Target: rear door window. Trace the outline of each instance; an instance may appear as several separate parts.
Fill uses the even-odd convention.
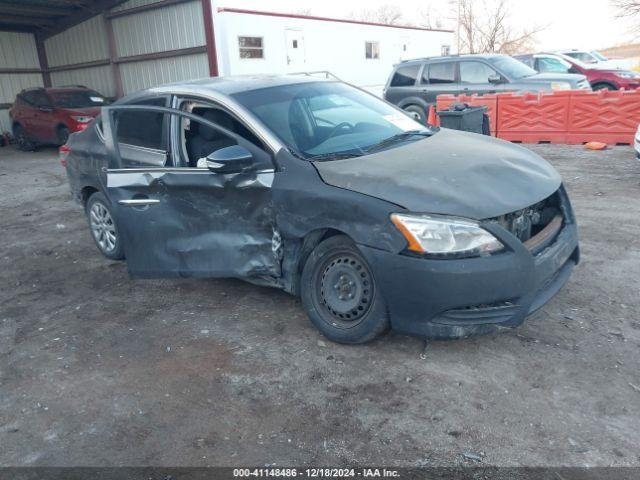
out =
[[[115,119],[115,137],[118,143],[123,167],[127,168],[146,167],[144,166],[154,167],[165,166],[167,162],[167,121],[166,114],[152,111],[125,111],[117,112]],[[161,97],[132,103],[136,105],[166,106],[166,98]]]
[[[414,65],[410,65],[398,67],[392,79],[391,84],[392,87],[396,87],[411,86],[415,85],[418,74],[420,67],[419,63]]]
[[[497,72],[489,66],[481,62],[473,61],[465,61],[460,63],[460,79],[461,83],[483,83],[481,84],[489,83],[489,77],[493,75],[497,75]]]
[[[442,62],[438,63],[433,63],[428,66],[428,81],[430,84],[434,84],[455,83],[455,62]]]

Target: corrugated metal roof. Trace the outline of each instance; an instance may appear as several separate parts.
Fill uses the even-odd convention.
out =
[[[116,92],[110,65],[95,67],[85,68],[51,73],[52,86],[75,85],[82,85],[95,90],[106,96],[115,96]]]
[[[0,68],[39,68],[39,63],[34,35],[30,33],[6,32],[0,32]]]
[[[200,1],[184,3],[113,19],[113,27],[117,45],[117,54],[122,57],[186,48],[205,45],[204,23],[202,17],[202,10]]]
[[[98,15],[67,30],[46,40],[45,45],[49,66],[52,67],[106,59],[109,57],[107,41],[104,20],[102,16]]]
[[[162,59],[122,64],[120,70],[122,75],[123,87],[125,94],[139,90],[163,84],[182,80],[205,77],[209,74],[208,67],[208,63],[206,54],[196,54]]]
[[[111,9],[112,12],[123,11],[128,10],[132,8],[135,8],[152,4],[163,0],[130,0],[118,6]]]
[[[15,99],[16,94],[25,88],[36,87],[43,87],[43,82],[42,75],[38,73],[25,73],[21,74],[0,74],[0,103],[12,103]]]

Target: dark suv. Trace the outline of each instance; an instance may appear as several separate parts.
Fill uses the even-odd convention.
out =
[[[519,61],[507,55],[492,54],[488,55],[466,55],[428,58],[405,61],[395,66],[384,90],[384,99],[414,114],[421,121],[425,120],[429,106],[436,103],[437,96],[443,94],[480,94],[510,91],[531,92],[576,89],[590,89],[589,83],[584,75],[574,74],[555,74],[547,73],[541,74]]]
[[[10,111],[13,135],[19,147],[23,150],[31,150],[39,144],[64,144],[71,133],[81,130],[98,115],[102,106],[106,105],[107,101],[104,96],[92,90],[82,86],[71,86],[54,88],[33,88],[24,90],[19,93]]]

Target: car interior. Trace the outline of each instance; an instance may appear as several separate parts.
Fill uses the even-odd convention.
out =
[[[194,168],[199,167],[198,162],[217,150],[238,144],[234,139],[205,125],[187,118],[183,118],[181,132],[182,156],[185,160],[182,166]],[[206,105],[199,104],[195,102],[184,102],[181,109],[190,112],[237,134],[264,150],[265,148],[261,141],[246,127],[227,112],[221,109]]]

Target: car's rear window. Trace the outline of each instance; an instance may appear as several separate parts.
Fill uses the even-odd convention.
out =
[[[415,84],[420,66],[419,63],[415,65],[410,65],[399,67],[396,71],[392,79],[390,86],[394,87],[403,86],[412,86]]]
[[[62,92],[50,93],[50,96],[53,102],[57,107],[66,108],[75,108],[98,107],[106,105],[107,103],[106,99],[101,95],[96,92],[90,91],[70,91],[68,92]]]

